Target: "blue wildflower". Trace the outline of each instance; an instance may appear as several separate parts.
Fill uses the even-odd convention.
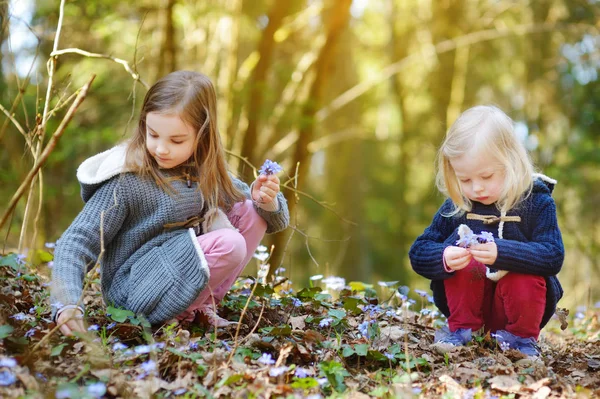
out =
[[[263,364],[270,365],[274,364],[275,362],[272,357],[272,355],[267,353],[263,353],[261,357],[258,359],[257,360],[258,362]]]
[[[38,306],[34,306],[29,309],[29,314],[32,314],[36,311],[37,307]]]
[[[510,349],[510,344],[507,342],[501,342],[500,344],[500,348],[502,351],[506,351]]]
[[[295,297],[293,297],[291,298],[293,306],[297,307],[301,307],[302,305],[302,301],[301,301],[297,298]]]
[[[186,388],[180,388],[174,391],[173,392],[174,395],[177,396],[184,394],[184,393],[188,391],[187,390]]]
[[[326,327],[330,325],[333,320],[332,318],[325,318],[321,320],[319,324],[320,327]]]
[[[16,382],[16,378],[13,374],[13,373],[7,370],[3,370],[5,371],[0,371],[0,386],[8,386],[13,384]]]
[[[11,368],[15,367],[17,364],[16,360],[13,358],[3,358],[1,359],[0,360],[0,367],[4,367]]]
[[[578,319],[583,319],[585,318],[585,314],[581,312],[577,312],[575,315],[575,318]]]
[[[199,345],[197,341],[195,342],[193,342],[189,344],[190,351],[191,350],[198,350],[198,347]]]
[[[278,163],[267,159],[263,164],[259,170],[259,174],[264,175],[270,175],[278,173],[282,171],[283,169]]]
[[[105,327],[107,328],[105,329],[109,330],[115,327],[116,326],[116,322],[113,322],[111,323]]]
[[[87,330],[90,331],[98,331],[99,327],[99,326],[95,324],[90,326],[89,326]]]
[[[393,360],[395,357],[395,355],[391,353],[387,352],[385,352],[384,355],[386,357],[390,360]]]
[[[47,264],[47,265],[49,268],[53,268],[54,264],[54,261],[49,261]]]
[[[155,370],[156,369],[156,365],[155,361],[151,360],[147,360],[149,361],[144,362],[140,365],[141,369],[146,373],[148,373]]]
[[[224,340],[220,342],[222,343],[222,344],[225,349],[229,352],[232,350],[231,346],[225,341]]]
[[[151,350],[150,346],[146,345],[141,345],[134,348],[135,353],[140,354],[145,354],[150,352]]]
[[[289,367],[285,366],[280,366],[282,367],[275,367],[270,369],[269,371],[269,375],[272,377],[277,377],[283,374],[287,371],[288,371]]]
[[[22,312],[15,314],[9,317],[18,321],[22,321],[27,319],[27,315],[26,315]]]
[[[370,324],[374,323],[374,320],[370,320],[372,321],[364,321],[363,323],[359,324],[358,328],[359,332],[362,336],[366,338],[370,338],[370,333],[369,328]]]
[[[423,390],[419,387],[413,387],[412,389],[412,393],[415,395],[419,395],[422,391]]]
[[[115,351],[127,349],[127,346],[124,344],[120,342],[118,342],[114,344],[112,348],[114,352]]]
[[[30,338],[35,334],[36,330],[35,328],[31,328],[31,329],[27,331],[24,335],[25,337]]]
[[[413,290],[420,296],[422,297],[426,297],[427,296],[427,292],[426,292],[422,290],[417,289]]]
[[[102,382],[97,382],[89,385],[88,385],[86,389],[88,394],[95,398],[99,398],[103,396],[106,392],[106,387],[104,383]]]
[[[300,367],[295,370],[295,376],[299,378],[306,378],[310,373],[310,371],[306,369]]]

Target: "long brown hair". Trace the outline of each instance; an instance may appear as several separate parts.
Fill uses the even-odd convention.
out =
[[[197,132],[194,141],[195,150],[189,161],[192,172],[199,184],[200,189],[209,209],[217,206],[228,210],[235,202],[243,201],[244,197],[234,186],[228,173],[224,150],[217,125],[217,103],[215,89],[209,78],[201,73],[190,71],[176,71],[165,76],[155,83],[146,94],[142,107],[137,128],[127,147],[126,165],[128,169],[144,175],[150,175],[162,188],[169,188],[168,183],[159,171],[159,166],[146,149],[146,117],[148,113],[177,114]]]

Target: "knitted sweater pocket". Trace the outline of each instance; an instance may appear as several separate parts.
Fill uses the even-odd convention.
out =
[[[209,279],[209,272],[206,261],[196,240],[195,235],[191,229],[171,238],[163,244],[153,248],[142,256],[137,262],[132,265],[127,288],[127,298],[126,303],[121,305],[137,314],[143,314],[151,324],[161,323],[176,316],[188,308],[207,284]]]

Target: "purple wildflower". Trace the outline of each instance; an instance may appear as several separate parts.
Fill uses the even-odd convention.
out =
[[[193,342],[189,344],[190,351],[191,350],[198,350],[199,343],[196,341],[197,342]]]
[[[510,349],[510,344],[507,342],[501,342],[500,344],[500,348],[502,351],[506,351]]]
[[[127,349],[127,346],[124,344],[120,342],[118,342],[114,344],[112,348],[114,352],[115,351],[122,350],[124,349]]]
[[[98,331],[99,327],[99,326],[95,324],[90,326],[89,326],[87,330],[90,331]]]
[[[8,386],[13,384],[16,382],[16,378],[13,373],[7,370],[3,370],[5,371],[0,371],[0,386]]]
[[[494,242],[494,238],[492,233],[483,231],[478,235],[473,233],[473,232],[467,225],[461,224],[458,229],[459,239],[454,243],[458,246],[465,248],[469,248],[470,246],[482,243]]]
[[[370,321],[365,321],[358,326],[358,329],[361,335],[366,338],[370,338],[369,325],[373,323],[374,321],[372,320]]]
[[[174,395],[177,396],[184,394],[187,390],[186,388],[180,388],[174,391],[173,392]]]
[[[106,392],[106,385],[102,382],[97,382],[91,384],[87,386],[87,393],[90,395],[95,398],[99,398],[103,396]]]
[[[285,373],[290,368],[287,366],[282,366],[278,367],[275,367],[270,369],[269,371],[269,375],[272,377],[277,377]]]
[[[111,323],[105,327],[107,328],[105,329],[109,330],[115,327],[116,326],[116,322],[113,322]]]
[[[0,359],[0,367],[4,367],[11,368],[15,367],[17,364],[16,360],[13,358],[2,358],[4,359]]]
[[[263,164],[259,170],[259,174],[264,175],[270,175],[278,173],[282,171],[283,169],[278,163],[267,159]]]
[[[300,367],[295,370],[295,376],[299,378],[305,378],[312,373],[309,370]]]
[[[384,355],[386,357],[390,360],[394,360],[395,356],[394,354],[387,352],[385,352]]]
[[[321,320],[319,324],[320,327],[328,327],[333,320],[332,318],[325,318]]]
[[[151,350],[150,346],[146,345],[141,345],[136,347],[135,347],[134,351],[138,354],[145,354],[150,352]]]
[[[141,369],[146,373],[148,373],[155,370],[156,369],[156,365],[155,361],[151,360],[147,360],[149,361],[144,362],[140,365]]]
[[[15,314],[9,317],[18,321],[22,321],[27,319],[27,315],[26,315],[22,312]]]
[[[272,355],[267,353],[263,353],[261,357],[257,360],[258,362],[263,364],[270,365],[274,364],[275,362],[272,357]]]
[[[417,289],[413,290],[420,296],[422,297],[426,297],[427,296],[427,292],[422,290]]]
[[[27,331],[24,335],[25,337],[30,338],[35,334],[36,330],[35,328],[31,328],[31,329]]]
[[[302,305],[302,301],[301,301],[297,298],[295,297],[293,297],[291,298],[293,306],[297,307],[301,307]]]

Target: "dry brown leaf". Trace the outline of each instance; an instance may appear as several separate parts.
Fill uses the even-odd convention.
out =
[[[517,393],[522,389],[522,385],[516,378],[511,376],[500,375],[492,378],[488,380],[492,388],[506,393]]]
[[[537,391],[533,394],[532,399],[546,399],[551,393],[552,392],[550,388],[546,386],[542,387]]]
[[[446,374],[439,377],[439,381],[443,383],[448,393],[455,395],[462,398],[467,389],[461,386],[458,382],[448,375]]]
[[[294,316],[290,317],[289,322],[293,330],[304,330],[305,326],[305,320],[308,315],[303,315],[301,316]]]

